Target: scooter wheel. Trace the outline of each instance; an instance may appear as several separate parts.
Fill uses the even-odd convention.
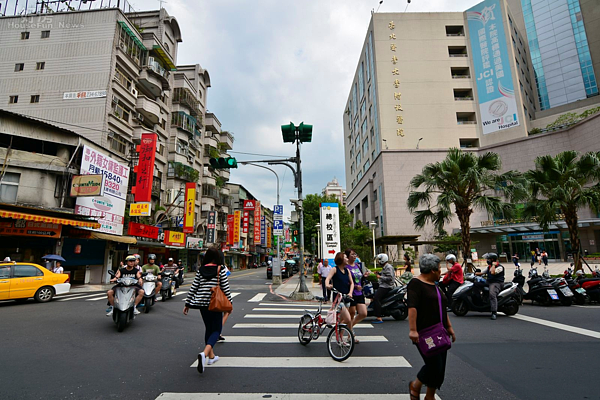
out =
[[[394,319],[398,321],[404,320],[407,318],[408,314],[408,313],[407,309],[404,309],[400,310],[396,310],[391,314]]]
[[[127,323],[127,314],[124,312],[120,312],[117,318],[117,328],[118,332],[122,332],[125,328]]]
[[[457,316],[465,316],[468,312],[469,311],[468,306],[463,300],[455,300],[452,306],[452,312]]]
[[[561,298],[561,304],[564,306],[571,306],[573,302],[571,297],[563,297],[565,298]]]
[[[519,310],[519,305],[517,301],[513,301],[506,304],[506,305],[502,307],[501,311],[505,313],[506,315],[511,316],[517,314]]]
[[[167,298],[167,294],[166,291],[161,291],[161,301],[164,302],[165,302]]]

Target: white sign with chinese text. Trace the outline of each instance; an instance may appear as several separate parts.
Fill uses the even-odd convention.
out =
[[[340,238],[339,213],[339,207],[338,203],[321,203],[320,208],[321,239],[322,247],[322,257],[329,260],[330,265],[334,265],[334,259],[336,254],[341,251]]]
[[[75,100],[79,99],[98,98],[103,98],[107,96],[107,90],[98,90],[94,91],[89,91],[71,92],[67,92],[63,93],[63,100]]]

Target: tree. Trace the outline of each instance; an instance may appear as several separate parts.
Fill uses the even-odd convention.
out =
[[[600,200],[600,153],[589,152],[579,157],[579,153],[575,151],[565,151],[553,157],[549,155],[537,157],[535,161],[535,169],[526,172],[525,177],[528,183],[529,198],[524,210],[524,217],[537,218],[542,230],[547,231],[551,223],[560,219],[559,213],[564,215],[564,219],[569,231],[571,247],[573,254],[576,269],[581,269],[579,230],[578,229],[578,208],[588,206],[595,210],[599,210]]]
[[[514,207],[511,203],[504,202],[500,196],[492,195],[493,191],[503,195],[510,199],[524,198],[525,193],[521,174],[513,170],[500,174],[501,162],[497,153],[488,152],[480,157],[471,152],[464,152],[457,148],[452,148],[448,152],[446,157],[443,161],[426,165],[421,173],[412,178],[410,185],[411,191],[408,198],[407,203],[410,212],[414,215],[413,224],[418,229],[424,228],[427,223],[432,223],[437,232],[441,232],[446,224],[453,219],[452,205],[458,218],[461,230],[462,254],[465,261],[469,257],[471,241],[470,236],[470,216],[477,209],[493,214],[513,215]],[[420,206],[425,208],[417,210]]]

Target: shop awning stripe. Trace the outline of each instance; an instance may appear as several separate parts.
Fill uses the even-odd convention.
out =
[[[32,221],[66,225],[74,226],[79,227],[84,227],[96,229],[100,228],[100,224],[96,222],[90,221],[83,221],[71,219],[43,216],[24,213],[8,211],[0,210],[0,217],[7,218],[18,219],[22,219]]]

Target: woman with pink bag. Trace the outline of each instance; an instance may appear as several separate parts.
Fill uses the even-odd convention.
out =
[[[450,340],[454,342],[456,337],[446,311],[447,303],[446,297],[437,286],[441,274],[439,258],[431,253],[421,256],[419,263],[420,274],[411,280],[408,285],[407,290],[409,329],[409,338],[416,345],[425,363],[419,372],[415,381],[409,382],[410,400],[418,400],[423,385],[427,386],[425,400],[434,400],[436,390],[440,388],[444,380],[447,352],[451,345]]]

